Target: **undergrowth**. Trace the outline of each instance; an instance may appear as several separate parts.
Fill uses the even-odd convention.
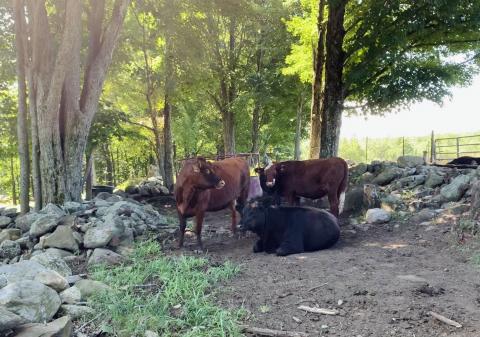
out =
[[[218,266],[210,266],[205,258],[184,256],[176,257],[168,257],[162,254],[160,247],[155,241],[147,241],[138,245],[128,265],[111,268],[101,267],[94,270],[93,278],[109,285],[113,290],[96,296],[93,300],[93,305],[98,315],[97,322],[101,322],[104,331],[116,336],[143,336],[146,330],[156,331],[160,336],[210,337],[225,336],[241,336],[240,331],[236,323],[243,314],[242,310],[228,311],[221,308],[214,303],[212,292],[220,281],[230,278],[238,272],[237,267],[228,262]]]

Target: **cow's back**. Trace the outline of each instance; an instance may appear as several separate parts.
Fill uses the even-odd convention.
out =
[[[317,198],[326,194],[328,190],[339,186],[345,180],[348,175],[348,167],[345,160],[335,157],[324,159],[317,159],[302,161],[290,161],[282,163],[285,167],[285,172],[282,176],[281,183],[281,188],[283,193],[288,193],[294,190],[298,196],[310,198]]]
[[[225,181],[225,186],[221,189],[213,189],[209,190],[209,196],[208,211],[216,211],[225,208],[231,201],[240,197],[242,191],[248,192],[250,181],[249,167],[246,161],[240,158],[228,158],[214,163],[216,174]]]

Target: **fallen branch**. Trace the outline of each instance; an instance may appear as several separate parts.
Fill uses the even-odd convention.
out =
[[[328,315],[337,315],[339,312],[337,310],[331,309],[319,308],[303,306],[304,305],[300,306],[299,305],[298,309],[306,311],[312,313]]]
[[[326,285],[328,285],[328,283],[325,283],[318,285],[309,289],[308,288],[308,292],[310,292],[322,287]]]
[[[282,337],[307,337],[309,336],[305,333],[301,332],[289,331],[276,330],[246,326],[241,326],[242,330],[242,332],[245,332],[261,336]]]
[[[430,311],[429,310],[428,314],[440,321],[451,326],[453,326],[457,328],[461,328],[462,326],[461,324],[457,322],[447,318],[444,316],[434,312]]]

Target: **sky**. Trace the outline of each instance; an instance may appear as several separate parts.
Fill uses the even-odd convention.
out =
[[[388,113],[384,117],[374,116],[369,117],[357,116],[348,117],[344,116],[342,121],[341,138],[364,138],[368,136],[369,138],[426,136],[431,134],[432,130],[437,134],[450,133],[480,132],[480,76],[476,76],[470,87],[456,87],[451,90],[452,94],[451,98],[446,98],[442,106],[436,104],[428,101],[424,101],[413,105],[406,109],[396,112]]]

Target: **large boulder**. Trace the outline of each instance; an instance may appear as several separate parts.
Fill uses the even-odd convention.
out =
[[[59,206],[49,203],[39,212],[43,214],[55,215],[59,217],[66,215],[65,211],[60,208]]]
[[[452,180],[449,184],[442,187],[440,192],[446,201],[457,201],[461,199],[465,192],[468,188],[471,177],[467,175],[459,175]]]
[[[20,316],[0,306],[0,332],[18,327],[18,326],[27,322],[27,320]]]
[[[65,277],[72,275],[72,272],[70,268],[63,259],[55,255],[48,253],[41,253],[33,256],[30,260],[37,262],[42,265],[46,268],[56,271],[61,275]]]
[[[395,179],[403,175],[403,170],[398,168],[399,167],[389,167],[379,174],[372,182],[373,183],[382,186],[386,185],[390,183]]]
[[[425,183],[425,186],[429,188],[434,188],[439,186],[443,184],[444,182],[444,177],[441,175],[435,172],[432,171],[428,173]]]
[[[13,337],[70,337],[72,334],[72,326],[71,317],[67,316],[64,316],[46,324],[44,323],[38,323],[26,324],[19,327],[15,328],[16,335]]]
[[[1,243],[7,240],[14,241],[18,240],[21,236],[21,231],[18,229],[12,228],[8,228],[0,231],[0,243]]]
[[[93,280],[86,279],[82,279],[82,280],[77,281],[74,286],[75,287],[80,291],[82,300],[86,300],[94,294],[110,290],[110,288],[105,284],[101,282]]]
[[[0,280],[6,280],[6,283],[11,283],[18,282],[24,280],[33,280],[38,273],[49,270],[39,263],[35,261],[28,260],[24,260],[17,263],[13,264],[0,265]]]
[[[395,194],[389,194],[381,198],[381,208],[387,211],[394,211],[398,209],[404,208],[404,203],[401,197]]]
[[[69,316],[70,317],[75,320],[87,315],[90,315],[95,313],[95,311],[91,308],[87,306],[80,305],[64,304],[65,305],[61,305],[59,312],[60,314]]]
[[[413,175],[401,178],[395,181],[395,187],[398,188],[413,188],[423,184],[426,180],[426,176],[421,174],[419,175]]]
[[[13,220],[9,217],[5,216],[0,216],[0,229],[7,227],[12,221]]]
[[[91,266],[99,264],[113,265],[117,265],[120,264],[125,261],[124,257],[108,249],[96,248],[91,255],[88,261],[88,265]]]
[[[72,213],[73,213],[86,209],[86,205],[78,202],[68,201],[70,202],[65,202],[62,207],[64,211],[71,214]]]
[[[60,297],[62,301],[62,303],[73,304],[74,304],[81,301],[81,294],[80,289],[74,286],[65,290],[60,293]]]
[[[15,227],[19,229],[23,232],[29,232],[31,227],[34,222],[43,217],[49,216],[45,214],[35,213],[36,212],[33,213],[29,213],[22,215],[18,216],[15,220]]]
[[[58,224],[59,220],[61,216],[59,216],[55,214],[48,214],[35,220],[31,226],[29,232],[30,236],[34,237],[38,237],[43,235],[53,230]]]
[[[375,208],[373,209],[369,209],[366,214],[366,219],[367,223],[372,224],[380,224],[384,223],[389,222],[391,218],[391,214],[388,212],[380,208]]]
[[[402,156],[398,157],[397,162],[398,166],[401,167],[414,167],[426,164],[424,158],[419,156],[412,156],[406,155],[408,156]]]
[[[61,303],[60,298],[55,291],[39,282],[26,280],[9,284],[0,290],[0,306],[9,311],[21,317],[30,323],[39,323],[47,321],[50,321],[57,312]]]
[[[17,215],[17,208],[15,207],[9,207],[2,210],[0,215],[7,216],[13,218]]]
[[[432,220],[436,216],[436,212],[433,210],[431,210],[426,208],[419,211],[419,212],[412,216],[410,220],[415,223],[420,223]]]
[[[4,240],[0,245],[0,259],[4,259],[6,258],[11,259],[21,254],[21,248],[19,244],[17,242],[9,240]]]
[[[79,247],[77,241],[76,241],[71,228],[67,226],[62,225],[57,227],[55,231],[50,235],[46,237],[43,245],[45,249],[46,248],[50,247],[54,248],[63,249],[74,252],[78,251]]]
[[[110,242],[114,235],[114,229],[112,226],[106,225],[102,223],[99,227],[92,227],[87,230],[84,236],[84,248],[96,248],[103,247],[107,246],[109,242]]]

